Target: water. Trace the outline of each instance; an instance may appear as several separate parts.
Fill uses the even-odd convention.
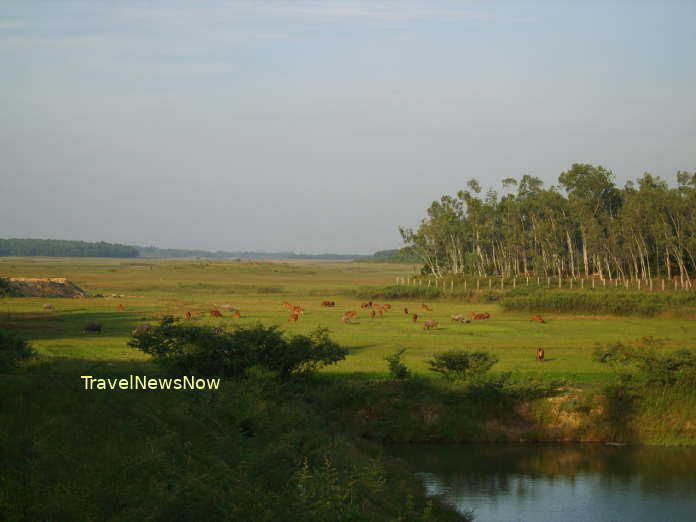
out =
[[[473,510],[477,522],[523,521],[586,522],[631,521],[696,522],[696,449],[689,448],[617,447],[602,445],[501,445],[402,445],[389,447],[388,452],[404,461],[422,481],[429,496],[441,495],[445,502],[462,512]]]

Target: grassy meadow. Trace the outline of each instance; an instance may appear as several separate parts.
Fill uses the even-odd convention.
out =
[[[613,378],[609,368],[590,359],[596,343],[631,342],[650,336],[664,340],[665,349],[692,347],[696,344],[696,326],[693,321],[662,316],[648,318],[544,313],[546,324],[533,323],[528,312],[503,312],[499,304],[465,302],[443,298],[429,302],[432,312],[420,310],[421,300],[389,300],[393,310],[373,319],[359,306],[364,300],[352,294],[360,286],[381,286],[393,284],[396,278],[413,276],[417,266],[332,262],[310,263],[273,263],[240,261],[68,259],[28,258],[1,258],[0,275],[7,277],[65,277],[92,294],[103,294],[103,298],[74,299],[0,298],[0,325],[31,341],[40,354],[67,369],[106,366],[126,369],[134,363],[148,368],[147,357],[126,345],[133,327],[143,323],[153,323],[166,314],[183,317],[190,310],[194,323],[218,326],[261,323],[266,325],[277,324],[290,333],[307,333],[318,326],[329,327],[333,339],[351,352],[345,360],[324,370],[327,374],[387,375],[384,355],[405,346],[405,362],[417,375],[436,376],[427,370],[427,360],[436,352],[451,349],[488,350],[501,359],[493,371],[509,370],[551,378],[568,377],[574,385],[590,389]],[[450,322],[451,314],[468,315],[472,312],[489,312],[492,318],[464,324]],[[302,306],[305,312],[297,323],[290,323],[282,301]],[[102,334],[84,334],[84,324],[95,321],[104,325]],[[343,324],[339,318],[348,310],[358,311],[356,324]],[[430,331],[422,330],[425,318],[439,321],[438,329]],[[547,351],[544,364],[534,360],[537,346]],[[225,311],[221,306],[230,305],[241,311],[240,319]],[[219,306],[224,318],[212,318],[208,311]],[[416,324],[403,311],[404,307],[420,315]],[[336,308],[321,308],[322,300],[335,300]],[[43,311],[45,303],[53,304],[54,311]]]

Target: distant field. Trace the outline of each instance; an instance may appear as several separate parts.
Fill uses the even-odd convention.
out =
[[[443,300],[429,302],[433,312],[418,311],[421,301],[390,301],[393,310],[381,318],[371,319],[359,306],[362,301],[348,294],[361,285],[390,285],[398,278],[414,275],[414,265],[334,262],[271,263],[231,261],[1,258],[0,277],[66,277],[92,294],[124,294],[124,298],[56,299],[28,298],[0,298],[0,326],[14,331],[29,339],[43,356],[64,359],[66,369],[106,365],[118,367],[147,364],[145,356],[126,346],[132,328],[144,322],[154,322],[165,314],[181,316],[191,310],[197,323],[215,325],[252,324],[257,322],[280,325],[289,332],[306,333],[318,326],[329,327],[335,340],[351,351],[346,360],[324,371],[334,373],[356,372],[377,375],[387,374],[383,356],[399,347],[406,347],[405,362],[417,373],[428,375],[427,360],[437,351],[456,348],[489,350],[501,358],[495,371],[512,370],[551,377],[571,377],[577,386],[591,386],[606,382],[611,376],[607,367],[590,361],[596,342],[633,341],[649,336],[664,339],[666,349],[696,346],[696,322],[683,319],[544,314],[547,324],[531,322],[528,313],[502,312],[497,304],[473,304]],[[468,315],[472,312],[490,312],[490,320],[461,324],[449,322],[450,314]],[[288,323],[288,314],[280,303],[285,300],[303,307],[306,312],[297,324]],[[208,310],[227,303],[241,310],[242,317],[237,319],[221,309],[225,318],[210,318]],[[103,334],[83,334],[82,327],[93,320],[103,324]],[[358,310],[358,324],[341,324],[340,316],[347,310]],[[423,331],[422,319],[435,319],[441,323],[436,331]],[[537,346],[545,348],[547,361],[538,364],[534,357]],[[402,312],[406,306],[420,315],[416,324]],[[322,300],[335,300],[336,308],[321,308]],[[49,301],[56,311],[44,312],[41,307]],[[117,309],[118,303],[125,305],[123,311]]]

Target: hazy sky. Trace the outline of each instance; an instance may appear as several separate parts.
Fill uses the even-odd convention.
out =
[[[0,5],[0,236],[95,240],[167,247],[243,250],[362,253],[401,246],[398,226],[417,226],[432,200],[459,190],[474,176],[487,188],[499,189],[502,178],[529,173],[555,185],[558,174],[576,162],[599,164],[614,171],[619,185],[648,171],[673,181],[676,170],[696,170],[696,1],[649,2],[354,1],[67,1],[1,0]]]

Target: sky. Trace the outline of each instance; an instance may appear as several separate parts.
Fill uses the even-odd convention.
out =
[[[551,185],[574,163],[589,163],[613,170],[618,186],[649,172],[674,182],[676,170],[696,171],[696,3],[692,1],[631,2],[553,1],[275,1],[1,0],[0,5],[0,236],[103,241],[174,248],[363,254],[403,246],[398,227],[418,227],[432,201],[462,189],[474,177],[487,189],[502,190],[501,179],[531,174]]]

